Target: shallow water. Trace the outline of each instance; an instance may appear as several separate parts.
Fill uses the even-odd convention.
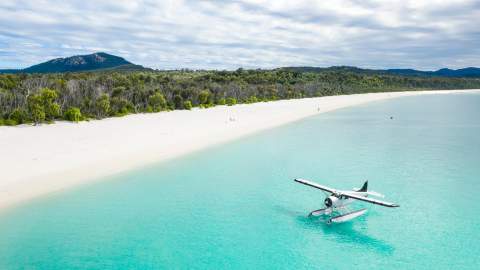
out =
[[[32,201],[2,214],[0,218],[0,269],[283,269],[479,269],[480,240],[480,206],[477,199],[480,186],[480,94],[452,94],[446,95],[407,97],[373,103],[320,115],[168,162],[116,176],[111,179]],[[399,203],[402,207],[393,209],[359,203],[357,207],[369,207],[366,215],[347,223],[328,226],[320,220],[306,217],[309,211],[322,207],[324,193],[293,182],[294,177],[302,177],[340,189],[359,187],[365,179],[369,179],[369,188],[387,195],[386,200]]]

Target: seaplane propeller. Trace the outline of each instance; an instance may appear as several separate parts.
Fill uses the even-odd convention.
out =
[[[294,181],[323,191],[326,195],[324,202],[325,208],[323,208],[310,212],[309,216],[313,216],[315,217],[327,215],[331,218],[327,219],[327,223],[341,223],[358,217],[366,213],[368,209],[364,208],[359,210],[350,211],[347,206],[356,201],[361,201],[387,207],[398,207],[400,205],[368,197],[369,195],[383,198],[385,195],[372,191],[368,191],[368,180],[363,184],[362,188],[357,188],[350,191],[337,190],[308,180],[297,178]]]

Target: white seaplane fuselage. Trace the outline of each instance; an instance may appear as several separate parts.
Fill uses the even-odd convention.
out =
[[[367,198],[369,194],[368,192],[348,191],[343,191],[338,195],[332,195],[327,197],[324,202],[326,207],[329,207],[338,208],[346,206],[354,202],[356,200],[346,197],[345,197],[341,194],[350,194]]]
[[[339,194],[333,194],[325,198],[324,202],[325,208],[319,209],[311,212],[309,216],[316,216],[325,215],[323,214],[329,215],[335,211],[345,210],[347,206],[356,201],[356,200],[340,195],[345,193],[352,194],[358,196],[364,197],[368,197],[368,192],[346,191],[344,191]]]

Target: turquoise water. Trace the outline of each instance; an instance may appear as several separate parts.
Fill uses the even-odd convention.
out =
[[[480,94],[455,94],[398,98],[323,114],[165,163],[116,176],[111,179],[33,201],[4,213],[0,217],[0,269],[320,269],[480,269],[480,205],[478,199],[480,187]],[[322,206],[323,193],[293,182],[294,177],[303,177],[340,189],[359,187],[365,179],[369,179],[369,188],[387,195],[386,200],[399,203],[402,207],[393,209],[358,203],[369,208],[368,214],[348,223],[329,226],[318,220],[306,218],[307,213]]]

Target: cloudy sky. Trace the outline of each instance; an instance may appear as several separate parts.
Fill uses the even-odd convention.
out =
[[[163,1],[111,0],[94,1],[12,0],[0,0],[0,68],[21,68],[54,58],[103,51],[121,56],[132,62],[157,69],[185,68],[234,69],[239,67],[250,68],[267,68],[283,66],[317,66],[350,65],[371,68],[402,68],[409,67],[426,70],[444,67],[457,68],[480,65],[480,0],[395,0],[385,1],[367,0],[309,1],[265,0],[211,1],[169,0]]]

